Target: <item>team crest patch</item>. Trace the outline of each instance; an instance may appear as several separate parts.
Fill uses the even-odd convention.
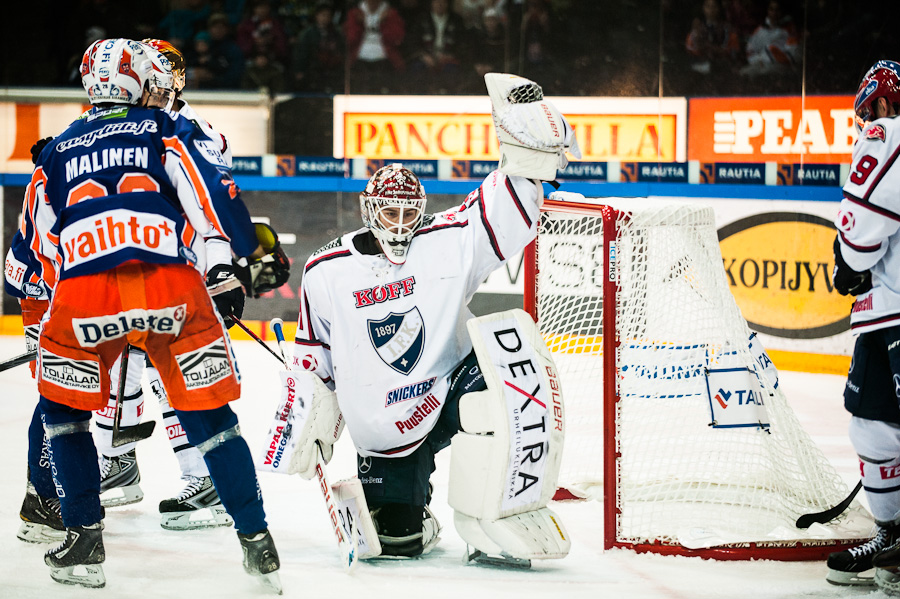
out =
[[[228,351],[223,340],[219,339],[203,348],[177,355],[176,359],[184,379],[187,391],[210,386],[233,374]]]
[[[100,392],[100,367],[98,361],[72,359],[53,354],[45,349],[41,349],[40,376],[45,381],[70,390],[85,392]]]
[[[885,143],[886,139],[886,132],[883,126],[879,124],[877,124],[870,127],[866,130],[865,135],[866,139],[879,140]]]
[[[417,307],[401,314],[391,313],[382,320],[367,320],[369,335],[373,345],[381,358],[387,365],[403,375],[409,374],[418,362],[423,352],[425,332],[423,319]]]

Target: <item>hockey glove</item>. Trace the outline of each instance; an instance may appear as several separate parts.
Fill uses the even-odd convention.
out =
[[[235,323],[231,316],[238,318],[242,317],[245,301],[245,296],[242,288],[239,287],[213,295],[212,299],[227,328],[231,328]],[[235,271],[232,265],[226,264],[214,265],[207,273],[206,282],[208,290],[221,285],[229,279],[235,277]]]
[[[867,292],[872,289],[871,271],[867,270],[862,272],[858,272],[852,269],[845,261],[842,256],[839,239],[836,237],[833,245],[835,262],[832,278],[833,285],[839,294],[857,296]]]
[[[54,138],[51,136],[38,140],[31,148],[32,161],[35,165],[41,152],[47,144],[51,142]]]
[[[581,153],[571,125],[550,101],[545,99],[539,85],[527,79],[510,74],[488,73],[484,77],[492,105],[492,114],[501,151],[500,172],[545,181],[555,181],[557,170],[567,167],[566,151],[581,159]]]
[[[275,231],[268,224],[256,223],[255,227],[258,241],[266,253],[262,258],[257,259],[242,257],[234,261],[235,274],[243,286],[247,296],[257,298],[263,293],[280,287],[286,283],[290,275],[290,263],[279,242]]]
[[[300,423],[297,444],[290,462],[290,472],[296,472],[305,479],[311,479],[315,476],[318,453],[321,447],[323,459],[326,464],[330,461],[333,455],[333,446],[343,432],[344,420],[338,404],[336,394],[327,387],[318,376],[310,372],[291,372],[293,377],[307,377],[312,384],[313,396],[304,398],[309,404],[308,413],[304,422]]]

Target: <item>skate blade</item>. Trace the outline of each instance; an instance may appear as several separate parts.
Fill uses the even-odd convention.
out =
[[[100,499],[101,506],[105,508],[118,507],[135,503],[142,501],[144,495],[139,485],[135,484],[130,486],[112,488],[101,494]]]
[[[176,531],[187,530],[195,530],[220,527],[228,527],[233,526],[233,520],[222,506],[214,506],[209,508],[202,508],[198,510],[187,512],[167,513],[161,514],[161,520],[160,524],[163,529]]]
[[[885,594],[891,596],[896,596],[900,595],[900,576],[888,570],[880,568],[875,569],[874,579],[875,585]]]
[[[268,590],[278,595],[283,595],[283,589],[279,574],[276,571],[271,573],[254,575],[259,581],[262,586]]]
[[[46,525],[29,522],[23,522],[17,533],[17,538],[28,543],[60,543],[65,539],[66,531],[60,531]]]
[[[845,572],[829,569],[826,580],[830,584],[838,586],[875,586],[875,579],[871,570],[863,572],[855,573]],[[867,577],[862,575],[868,573]]]
[[[101,565],[97,564],[93,565],[78,565],[61,568],[50,568],[50,575],[53,580],[60,583],[70,585],[78,585],[90,588],[103,588],[106,584],[105,576]]]
[[[464,564],[474,563],[479,565],[512,569],[531,569],[531,560],[512,557],[504,554],[498,555],[488,554],[476,549],[471,549],[467,546],[466,554],[464,557]]]

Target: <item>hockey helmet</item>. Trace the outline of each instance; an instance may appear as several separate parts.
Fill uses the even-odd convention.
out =
[[[174,89],[176,93],[180,93],[183,89],[185,85],[186,69],[186,62],[182,53],[176,47],[166,40],[149,38],[141,41],[153,48],[167,58],[170,62],[172,66],[172,72],[174,80]]]
[[[147,45],[133,40],[120,38],[99,40],[90,45],[84,54],[80,70],[84,87],[92,104],[115,103],[136,105],[140,102],[145,88],[152,93],[174,95],[174,83],[170,62],[159,52]]]
[[[381,167],[369,180],[364,190],[360,195],[360,201],[363,224],[369,228],[378,240],[387,258],[394,264],[401,264],[405,262],[411,240],[423,222],[426,203],[425,191],[417,176],[398,162]]]
[[[893,105],[900,105],[900,63],[888,60],[882,60],[875,63],[864,76],[857,91],[854,106],[857,128],[860,133],[867,122],[874,120],[874,110],[873,105],[877,98],[884,97]]]

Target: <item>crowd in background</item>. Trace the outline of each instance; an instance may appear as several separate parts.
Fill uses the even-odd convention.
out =
[[[853,93],[862,73],[878,58],[900,59],[900,37],[892,33],[900,12],[896,2],[861,7],[848,0],[164,0],[133,3],[114,0],[85,0],[63,3],[33,0],[32,11],[51,10],[55,20],[40,32],[20,33],[29,58],[0,65],[3,86],[80,86],[78,69],[83,51],[92,41],[106,37],[163,38],[174,44],[186,55],[188,88],[211,90],[265,90],[269,93],[310,93],[483,94],[482,74],[492,71],[511,72],[540,81],[547,94],[613,96],[748,95]]]

